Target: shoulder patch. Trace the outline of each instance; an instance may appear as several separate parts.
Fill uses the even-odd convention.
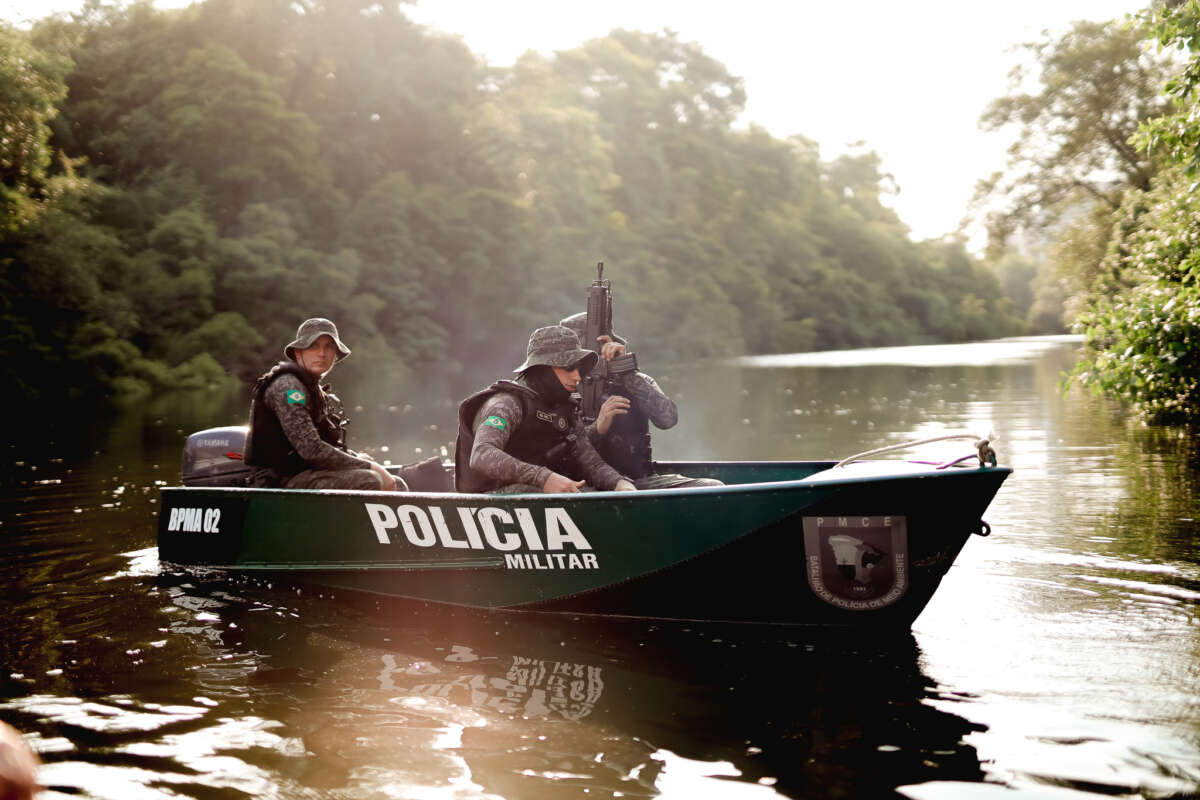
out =
[[[306,405],[307,399],[306,393],[302,390],[298,389],[291,389],[286,394],[288,405],[298,405],[302,406]]]
[[[507,425],[507,421],[502,417],[495,415],[489,415],[483,422],[484,425],[490,426],[502,431],[506,429]]]

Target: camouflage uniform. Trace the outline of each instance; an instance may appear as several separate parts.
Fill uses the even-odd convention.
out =
[[[337,444],[322,436],[313,419],[325,405],[309,406],[318,403],[327,404],[330,397],[311,377],[314,386],[308,386],[295,373],[277,370],[265,374],[256,387],[256,396],[251,405],[251,426],[247,462],[254,466],[249,482],[253,486],[279,486],[284,488],[374,490],[382,489],[382,481],[367,459]],[[329,336],[337,349],[336,364],[351,353],[340,339],[335,324],[325,318],[314,318],[301,323],[294,340],[284,348],[285,364],[295,371],[295,350],[308,348],[321,336]],[[279,422],[278,430],[263,413],[264,409]],[[256,418],[267,424],[256,437]],[[280,459],[280,451],[288,447],[294,453]],[[305,468],[294,474],[287,474],[301,462]],[[278,433],[271,430],[281,431],[286,442],[278,442]],[[264,444],[268,451],[256,456]],[[405,488],[397,478],[397,490]],[[314,389],[321,397],[313,397]]]
[[[631,401],[631,405],[645,415],[659,429],[669,429],[678,423],[678,412],[676,404],[661,389],[653,377],[639,371],[616,376],[611,378]],[[595,422],[588,425],[589,436],[596,437],[601,435],[595,429]]]
[[[581,349],[575,333],[559,326],[550,326],[534,331],[529,340],[526,361],[514,371],[522,375],[511,391],[500,390],[486,397],[470,419],[469,429],[460,431],[460,439],[456,446],[456,458],[461,462],[465,456],[470,470],[498,484],[497,493],[540,492],[555,470],[548,466],[523,460],[506,451],[513,436],[525,421],[526,405],[515,391],[523,387],[537,389],[530,385],[529,369],[539,366],[557,366],[565,368],[583,362],[582,371],[587,371],[598,360],[595,353]],[[623,476],[603,461],[588,438],[573,402],[569,401],[563,388],[563,401],[560,405],[569,407],[569,434],[563,438],[571,442],[565,461],[571,465],[571,479],[585,480],[596,489],[613,490]],[[460,415],[470,414],[471,397],[460,407]],[[468,453],[462,451],[469,436],[473,436]]]
[[[641,414],[659,429],[669,429],[678,423],[678,407],[661,389],[653,377],[641,372],[630,372],[624,374],[611,376],[609,380],[614,388],[630,400],[629,414]],[[705,478],[692,478],[678,474],[652,472],[645,476],[632,478],[632,482],[640,490],[675,488],[687,488],[725,485],[720,480]],[[559,324],[573,330],[582,341],[586,330],[586,311],[564,318]],[[592,421],[586,427],[588,437],[598,450],[604,450],[604,435],[599,432],[596,422]],[[614,333],[612,339],[624,345],[626,341]],[[598,343],[584,343],[585,347],[601,347]]]
[[[553,471],[549,468],[521,461],[510,455],[504,450],[513,432],[519,428],[523,419],[522,402],[512,393],[500,392],[485,402],[474,418],[475,439],[470,456],[471,469],[487,474],[505,484],[497,493],[540,492]],[[581,422],[577,422],[575,445],[570,456],[577,466],[580,477],[596,488],[610,491],[623,476],[603,461],[584,431]],[[482,424],[489,416],[498,416],[509,424],[504,429]]]
[[[314,467],[289,477],[258,473],[273,473],[270,469],[256,470],[250,479],[256,483],[268,483],[277,478],[283,488],[379,490],[382,486],[380,477],[373,471],[368,462],[350,451],[337,448],[322,439],[307,410],[303,405],[289,404],[287,397],[291,391],[306,389],[294,375],[284,374],[272,381],[263,395],[263,402],[277,417],[285,435],[299,456]]]

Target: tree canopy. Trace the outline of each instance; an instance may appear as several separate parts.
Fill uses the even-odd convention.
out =
[[[243,384],[275,361],[301,319],[332,317],[356,352],[338,378],[376,387],[393,402],[408,392],[462,392],[519,362],[529,330],[582,309],[595,261],[605,261],[617,293],[618,328],[650,362],[735,354],[958,340],[1015,333],[1022,329],[997,278],[955,240],[915,243],[882,198],[895,187],[869,150],[824,162],[813,142],[734,126],[746,101],[743,82],[699,47],[673,34],[619,31],[551,56],[528,53],[509,68],[490,67],[456,40],[412,24],[397,0],[209,0],[178,11],[93,3],[76,16],[43,20],[30,31],[0,28],[0,182],[4,214],[0,237],[0,337],[6,378],[27,398],[134,397],[157,391]]]
[[[1129,141],[1142,122],[1161,113],[1167,105],[1160,91],[1168,73],[1166,64],[1145,51],[1146,30],[1141,26],[1118,21],[1106,22],[1079,21],[1061,36],[1044,35],[1043,39],[1020,47],[1031,60],[1016,67],[1009,76],[1015,92],[991,102],[980,121],[988,131],[1014,125],[1018,134],[1009,149],[1009,168],[983,184],[981,192],[1005,199],[1005,204],[987,214],[990,231],[997,244],[1018,228],[1052,226],[1065,213],[1083,204],[1098,203],[1111,212],[1118,207],[1124,188],[1147,189],[1156,168],[1150,156]]]
[[[1106,22],[1078,21],[1061,33],[1045,32],[1040,39],[1017,47],[1022,59],[1010,74],[1011,93],[990,102],[979,123],[986,131],[1014,130],[1005,169],[979,182],[974,203],[987,226],[990,258],[1002,271],[1015,242],[1020,242],[1020,256],[1034,265],[1034,296],[1025,316],[1031,331],[1064,330],[1074,320],[1098,278],[1114,220],[1127,190],[1146,191],[1162,160],[1134,145],[1132,139],[1140,124],[1168,108],[1160,89],[1170,73],[1168,60],[1148,50],[1146,26],[1132,21],[1116,20]]]

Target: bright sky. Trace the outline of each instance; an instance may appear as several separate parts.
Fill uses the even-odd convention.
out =
[[[526,49],[545,53],[572,48],[617,28],[676,32],[683,41],[694,41],[746,83],[747,105],[743,123],[757,122],[779,139],[796,133],[818,141],[823,159],[832,159],[860,140],[878,153],[901,189],[891,203],[917,239],[935,237],[957,229],[977,180],[1003,167],[1007,136],[982,132],[976,123],[987,102],[1008,92],[1007,74],[1018,58],[1011,45],[1036,39],[1044,29],[1061,30],[1075,19],[1117,19],[1146,5],[1148,0],[1008,0],[1003,4],[957,0],[861,0],[851,3],[805,0],[742,0],[732,4],[674,0],[607,0],[585,3],[568,0],[418,0],[408,13],[413,19],[432,28],[461,36],[468,47],[494,65],[508,65]],[[15,22],[81,6],[81,0],[0,0],[0,18]],[[185,0],[160,0],[159,5],[183,5]]]

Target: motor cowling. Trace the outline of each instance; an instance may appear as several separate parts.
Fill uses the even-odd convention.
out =
[[[212,487],[245,486],[251,470],[243,461],[249,426],[227,426],[207,429],[190,434],[183,449],[181,476],[183,486],[203,486]]]

